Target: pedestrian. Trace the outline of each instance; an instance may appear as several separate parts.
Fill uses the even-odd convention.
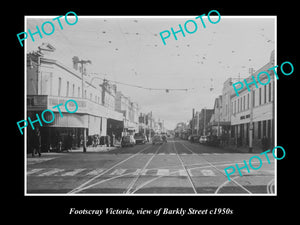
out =
[[[36,128],[35,132],[34,133],[33,146],[33,150],[32,155],[34,158],[36,152],[37,154],[38,152],[39,158],[41,155],[41,137],[39,128]]]
[[[105,136],[100,136],[100,146],[103,147],[101,146],[105,145]]]
[[[108,135],[106,135],[106,146],[109,147],[110,143],[110,136]]]
[[[57,146],[58,152],[62,152],[62,144],[63,142],[62,137],[58,131],[57,136]]]
[[[265,136],[264,135],[261,141],[262,143],[262,147],[263,149],[261,150],[265,151],[268,150],[269,146],[269,141],[267,137]]]
[[[112,135],[111,140],[111,147],[114,147],[115,137],[114,133],[112,133],[111,137]]]

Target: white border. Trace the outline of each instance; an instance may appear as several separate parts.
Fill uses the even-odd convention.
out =
[[[184,193],[180,194],[108,194],[88,194],[90,193],[82,194],[65,194],[53,193],[43,194],[27,193],[27,147],[26,143],[27,139],[27,128],[25,128],[24,133],[24,196],[159,196],[189,196],[193,197],[198,196],[257,196],[277,196],[277,160],[275,160],[275,193],[271,194],[208,194],[188,194]],[[188,15],[184,16],[78,16],[78,18],[106,18],[110,19],[115,18],[124,18],[128,19],[137,18],[157,18],[162,19],[173,18],[194,18],[194,16]],[[277,65],[277,15],[271,16],[222,16],[221,14],[221,18],[231,18],[235,19],[242,18],[249,18],[253,19],[258,18],[271,18],[275,19],[274,23],[275,29],[274,28],[275,38],[274,37],[275,45],[275,65]],[[27,81],[27,38],[24,42],[24,70],[25,74],[24,89],[24,118],[27,118]],[[274,135],[275,137],[274,142],[274,146],[277,146],[277,79],[274,79],[275,85],[275,97],[274,101],[275,105],[275,113],[274,122],[275,126]],[[57,15],[51,16],[24,16],[24,24],[25,32],[27,29],[27,19],[34,18],[52,18]],[[218,16],[209,16],[213,18]]]

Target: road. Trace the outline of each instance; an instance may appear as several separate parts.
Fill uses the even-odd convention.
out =
[[[265,157],[261,156],[262,166],[257,170],[250,169],[250,174],[245,167],[242,171],[243,177],[237,172],[231,176],[231,181],[229,181],[224,171],[226,167],[233,166],[237,163],[240,167],[244,166],[244,159],[248,162],[251,157],[258,154],[238,153],[220,148],[208,146],[177,139],[173,139],[161,145],[147,144],[115,149],[108,152],[91,152],[83,153],[79,152],[67,153],[46,153],[40,157],[27,156],[27,194],[68,194],[72,195],[99,194],[171,194],[178,194],[223,195],[230,194],[245,195],[254,194],[275,195],[275,173],[274,169],[275,159],[269,153],[270,163],[269,165]]]

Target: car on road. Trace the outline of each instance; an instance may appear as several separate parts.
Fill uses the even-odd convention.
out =
[[[154,145],[158,143],[159,144],[163,144],[163,140],[161,135],[156,135],[152,137],[152,144]]]
[[[202,144],[207,143],[208,139],[207,136],[200,136],[199,140],[199,144],[200,143]]]
[[[134,138],[136,142],[136,144],[145,144],[147,142],[147,138],[146,135],[140,133],[136,133],[134,136]]]
[[[165,135],[160,136],[162,137],[163,142],[167,143],[167,136]]]
[[[127,136],[123,136],[121,140],[121,147],[131,146],[131,147],[135,145],[136,143],[135,139],[134,139],[133,135],[125,135]]]

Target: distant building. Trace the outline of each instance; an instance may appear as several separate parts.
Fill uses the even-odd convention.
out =
[[[137,103],[131,101],[130,98],[122,94],[122,92],[118,91],[116,92],[115,105],[115,110],[123,114],[124,118],[124,128],[123,130],[124,134],[131,133],[129,134],[137,133],[139,129],[139,107]]]

